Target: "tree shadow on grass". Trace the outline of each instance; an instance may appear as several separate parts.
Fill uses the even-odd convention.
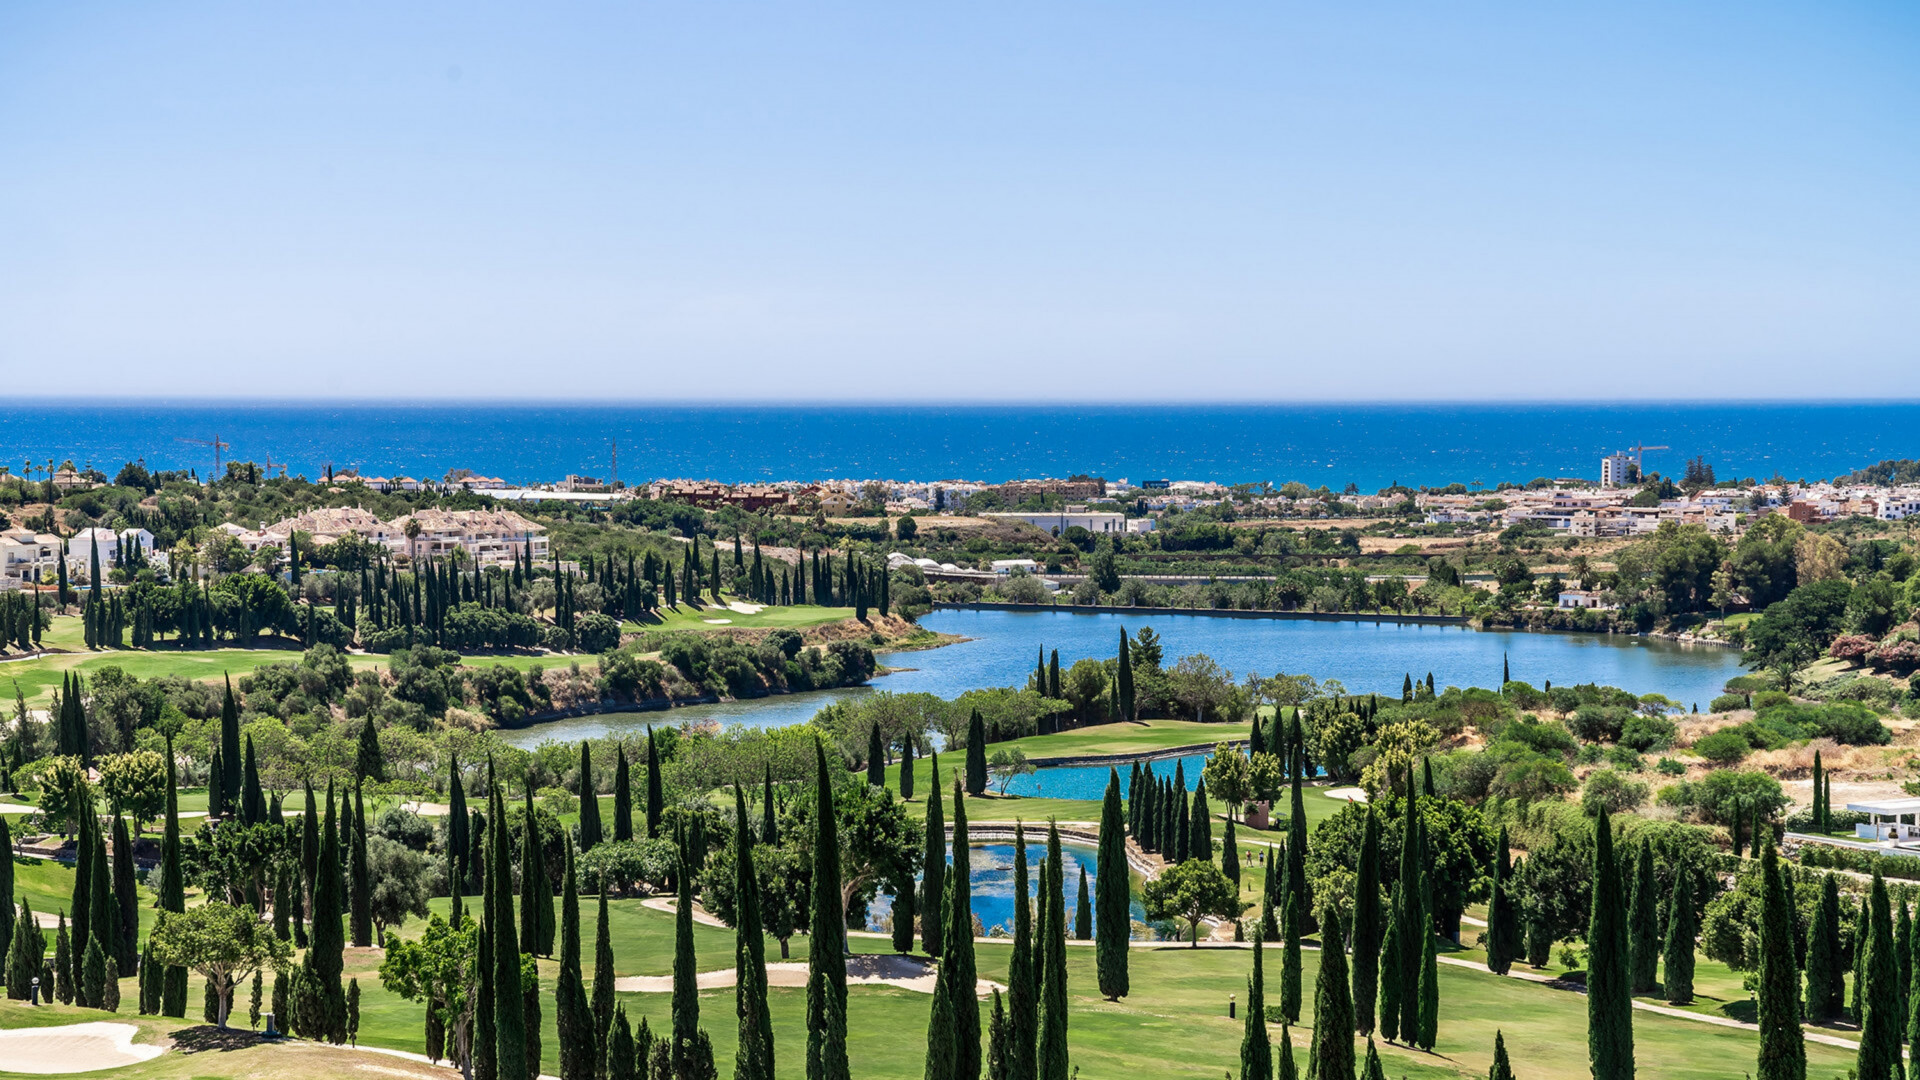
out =
[[[229,1051],[245,1049],[266,1042],[277,1041],[267,1039],[258,1032],[247,1029],[235,1028],[222,1029],[213,1025],[201,1025],[171,1032],[167,1035],[176,1050],[187,1055],[210,1051]]]

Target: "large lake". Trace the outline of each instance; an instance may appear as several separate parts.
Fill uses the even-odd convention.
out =
[[[926,692],[949,698],[970,689],[1024,684],[1040,648],[1059,651],[1063,668],[1080,658],[1113,656],[1120,632],[1150,626],[1160,635],[1167,665],[1184,655],[1203,651],[1240,678],[1284,672],[1338,680],[1350,691],[1398,695],[1406,673],[1420,680],[1431,671],[1438,686],[1499,686],[1504,656],[1517,680],[1566,685],[1588,682],[1618,686],[1638,694],[1662,693],[1685,705],[1705,705],[1740,668],[1737,650],[1638,637],[1475,630],[1457,626],[1426,626],[1368,622],[1100,614],[951,610],[933,612],[920,621],[928,629],[969,639],[940,649],[882,656],[883,664],[909,669],[875,680],[874,687],[895,692]],[[576,740],[643,729],[646,725],[701,720],[775,726],[803,723],[827,702],[872,691],[863,688],[792,695],[660,712],[606,714],[559,721],[501,734],[509,743],[530,747],[545,739]]]

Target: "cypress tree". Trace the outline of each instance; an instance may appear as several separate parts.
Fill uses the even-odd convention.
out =
[[[89,939],[81,965],[80,985],[76,1003],[89,1008],[104,1008],[110,961],[106,956],[101,946],[102,935],[94,935]]]
[[[244,741],[242,784],[240,799],[240,816],[243,824],[251,825],[264,823],[267,819],[267,807],[258,772],[252,736],[248,734]]]
[[[1386,1080],[1374,1040],[1370,1036],[1367,1041],[1367,1051],[1361,1076],[1366,1080]]]
[[[1760,1040],[1756,1080],[1806,1080],[1805,1041],[1801,1029],[1800,993],[1794,953],[1793,904],[1772,842],[1764,843],[1760,859],[1761,889],[1757,1007]],[[1891,1039],[1898,1055],[1898,1029]]]
[[[870,726],[866,766],[867,780],[870,786],[883,787],[885,770],[884,755],[884,743],[878,722],[874,721]]]
[[[1661,946],[1658,923],[1658,898],[1656,894],[1651,843],[1642,842],[1638,846],[1636,876],[1631,899],[1629,923],[1631,945],[1630,970],[1633,989],[1636,994],[1653,992],[1657,985],[1657,967]]]
[[[1404,889],[1402,883],[1396,882],[1391,889],[1390,917],[1386,921],[1378,973],[1379,993],[1378,1028],[1384,1038],[1392,1042],[1399,1037],[1404,993],[1402,985],[1404,966],[1401,962],[1402,951],[1400,910],[1402,906]]]
[[[1675,868],[1675,882],[1668,906],[1668,926],[1663,961],[1665,972],[1664,987],[1666,1000],[1672,1004],[1687,1004],[1693,997],[1694,951],[1698,928],[1698,920],[1694,908],[1694,876],[1690,867],[1683,865]]]
[[[1275,1069],[1275,1080],[1299,1080],[1293,1056],[1290,1028],[1283,1026],[1283,1031],[1279,1043],[1279,1053]]]
[[[1268,848],[1265,855],[1264,870],[1265,878],[1261,891],[1260,935],[1263,941],[1279,939],[1280,934],[1280,925],[1274,910],[1274,876],[1277,872],[1274,863],[1272,849]]]
[[[1189,820],[1190,835],[1187,845],[1188,858],[1211,861],[1213,855],[1211,831],[1211,813],[1206,794],[1204,778],[1196,783]]]
[[[691,865],[682,865],[677,875],[677,895],[675,909],[675,948],[672,975],[672,1034],[671,1053],[676,1076],[688,1075],[687,1066],[700,1034],[697,977],[698,973],[692,934],[692,903],[691,880],[696,872]]]
[[[981,796],[986,790],[988,778],[985,725],[982,717],[977,708],[972,711],[969,721],[965,762],[966,792],[976,797]]]
[[[560,1054],[561,1080],[591,1080],[595,1071],[595,1050],[598,1040],[593,1029],[591,1009],[587,996],[582,965],[579,901],[573,846],[567,844],[560,918],[559,966],[556,982],[556,1022]]]
[[[66,913],[61,912],[57,925],[53,965],[55,976],[53,991],[56,999],[63,1004],[73,1004],[76,994],[72,944]]]
[[[1263,955],[1263,941],[1256,928],[1252,946],[1252,971],[1247,984],[1247,1004],[1244,1022],[1241,1052],[1240,1080],[1272,1080],[1272,1049],[1266,1028],[1264,996]]]
[[[1009,1016],[1008,1021],[1008,1067],[1004,1080],[1033,1080],[1037,1066],[1036,1056],[1039,978],[1034,955],[1034,932],[1030,900],[1027,851],[1023,824],[1016,821],[1013,888],[1014,905],[1012,947],[1008,979]],[[1105,979],[1107,970],[1103,965],[1100,976]]]
[[[594,1067],[596,1076],[607,1076],[609,1050],[607,1042],[609,1027],[613,1022],[615,1005],[614,990],[615,977],[610,939],[608,893],[604,879],[598,885],[598,905],[595,938],[595,952],[591,1004],[591,1031],[594,1044]]]
[[[1067,969],[1065,958],[1065,936],[1062,856],[1057,825],[1050,822],[1046,861],[1041,888],[1044,899],[1042,924],[1039,931],[1041,971],[1040,1018],[1036,1052],[1038,1080],[1069,1080]]]
[[[529,784],[524,794],[524,829],[522,838],[520,928],[523,950],[533,955],[548,956],[552,955],[555,926],[554,899],[544,855],[544,841],[538,821]],[[508,895],[511,896],[511,878],[508,878]]]
[[[753,859],[752,830],[748,827],[743,791],[736,785],[735,869],[736,909],[736,1013],[739,1026],[734,1080],[774,1080],[774,1045],[768,998],[768,982],[765,965],[765,941],[759,905],[758,882]]]
[[[577,783],[577,793],[579,801],[578,834],[580,852],[586,853],[603,840],[602,824],[598,802],[597,788],[594,782],[589,741],[583,740],[581,744]]]
[[[1419,1007],[1419,1026],[1415,1043],[1424,1051],[1431,1051],[1437,1041],[1439,1006],[1436,942],[1437,936],[1429,929],[1423,935],[1423,943]]]
[[[1058,700],[1063,699],[1061,679],[1061,671],[1058,650],[1054,649],[1050,653],[1048,668],[1048,678],[1046,696]]]
[[[1510,895],[1511,861],[1507,826],[1501,825],[1498,848],[1490,874],[1491,884],[1486,933],[1484,937],[1487,967],[1492,973],[1506,975],[1514,958],[1514,946],[1517,940],[1517,921],[1514,908],[1516,898]]]
[[[110,981],[117,999],[118,951],[121,937],[119,921],[120,907],[113,895],[106,845],[96,818],[92,828],[93,840],[92,861],[88,872],[92,879],[89,894],[91,907],[89,919],[90,928],[89,951],[97,947],[103,962],[100,986],[89,991],[87,1004],[95,1008],[107,1008],[105,992]]]
[[[1101,994],[1111,1001],[1127,995],[1129,991],[1128,955],[1131,930],[1130,903],[1130,873],[1125,844],[1120,787],[1117,771],[1110,767],[1109,783],[1104,795],[1096,861],[1096,958],[1097,976]]]
[[[762,820],[759,838],[760,843],[770,846],[778,844],[778,832],[776,818],[776,807],[770,763],[765,770],[761,808]]]
[[[1183,862],[1193,857],[1189,794],[1184,775],[1184,759],[1176,761],[1176,769],[1173,784],[1174,810],[1172,844],[1176,854],[1175,862]]]
[[[185,906],[175,758],[169,737],[165,757],[167,778],[161,858],[161,882],[159,906],[163,912],[184,913]],[[187,972],[185,967],[167,967],[161,977],[160,1014],[172,1017],[184,1017],[187,997]]]
[[[138,885],[132,845],[124,818],[117,813],[113,820],[112,894],[116,902],[115,919],[118,935],[113,954],[117,962],[116,977],[127,977],[136,974],[139,954],[139,906]],[[11,859],[4,855],[12,849],[6,838],[4,822],[0,822],[0,861],[9,864],[0,876],[0,887],[7,887],[12,874]],[[0,914],[7,914],[12,905],[10,901],[0,907]],[[0,955],[4,955],[5,936],[0,934]],[[10,899],[12,889],[8,886],[7,892]]]
[[[5,959],[9,954],[17,915],[13,900],[15,875],[13,861],[10,855],[0,854],[0,965],[4,965]],[[12,849],[11,831],[5,816],[0,816],[0,853],[10,853]],[[6,971],[5,966],[0,966],[0,981],[5,981]]]
[[[923,1080],[958,1080],[954,1012],[949,979],[944,976],[947,963],[943,961],[936,975],[927,1030],[927,1046]]]
[[[1345,949],[1338,914],[1330,904],[1323,908],[1320,917],[1322,944],[1320,968],[1316,982],[1315,1021],[1310,1052],[1309,1073],[1318,1080],[1353,1080],[1355,1067],[1354,1046],[1354,1018],[1349,988]]]
[[[1875,870],[1870,890],[1863,984],[1861,991],[1862,1016],[1857,1064],[1858,1080],[1891,1080],[1902,1074],[1900,1040],[1906,1018],[1897,1014],[1899,989],[1888,893],[1881,874]]]
[[[898,775],[900,794],[903,800],[910,800],[914,794],[914,775],[913,768],[915,745],[914,736],[910,733],[903,738],[902,753],[898,768]]]
[[[1591,912],[1588,936],[1590,955],[1588,977],[1589,1045],[1590,1066],[1594,1080],[1631,1080],[1634,1074],[1634,1061],[1628,931],[1609,817],[1603,813],[1596,818],[1592,879]]]
[[[980,1069],[980,1021],[976,994],[977,974],[973,936],[970,881],[970,849],[968,844],[965,799],[957,777],[953,797],[953,866],[945,885],[950,903],[943,923],[947,939],[939,970],[940,978],[947,982],[953,1017],[954,1047],[954,1077],[958,1080],[978,1080]]]
[[[1420,1016],[1422,971],[1425,939],[1432,933],[1424,902],[1425,855],[1418,798],[1410,764],[1406,776],[1406,796],[1401,856],[1399,901],[1395,913],[1399,951],[1397,956],[1400,1009],[1398,1024],[1400,1039],[1410,1045],[1416,1044],[1421,1032]]]
[[[466,857],[471,842],[469,816],[457,756],[449,755],[449,769],[447,831],[448,878],[452,895],[458,896],[460,892],[459,878],[464,871],[460,861]]]
[[[922,889],[918,905],[920,916],[922,950],[931,956],[939,958],[944,946],[943,924],[945,896],[944,887],[947,866],[946,843],[937,756],[935,752],[931,757],[933,772],[928,794],[924,830],[925,846],[922,863]]]
[[[615,744],[615,767],[612,839],[621,842],[630,841],[633,837],[631,780],[629,766],[625,753],[624,744]]]
[[[370,779],[379,782],[386,780],[385,760],[380,748],[374,721],[370,718],[361,725],[357,747],[356,768],[357,778],[362,781]]]
[[[1297,913],[1303,921],[1313,912],[1313,901],[1305,870],[1305,859],[1308,848],[1307,832],[1301,775],[1304,770],[1304,762],[1297,741],[1292,756],[1292,772],[1290,812],[1286,853],[1288,890],[1295,896]],[[1296,718],[1294,734],[1298,735],[1298,723]]]
[[[1283,938],[1282,980],[1280,1004],[1284,1023],[1298,1023],[1302,1002],[1302,963],[1301,942],[1304,926],[1298,893],[1289,888],[1284,894],[1281,919]]]
[[[237,809],[242,781],[242,756],[237,704],[235,700],[229,675],[226,679],[221,713],[220,740],[221,769],[219,775],[222,788],[222,805],[226,813]]]
[[[1493,1062],[1489,1074],[1489,1080],[1515,1080],[1504,1043],[1503,1032],[1497,1029]]]
[[[1899,989],[1901,1025],[1904,1032],[1905,1018],[1910,1010],[1908,989],[1911,985],[1913,972],[1912,958],[1913,936],[1912,921],[1904,901],[1895,904],[1896,915],[1895,924],[1895,955],[1897,964],[1896,985]]]
[[[92,868],[95,822],[90,793],[82,783],[76,796],[79,800],[75,871],[70,901],[70,917],[73,963],[77,965],[83,960],[90,934],[92,911]]]
[[[647,778],[646,799],[647,833],[649,839],[658,838],[664,812],[664,800],[657,745],[653,731],[649,726],[647,740]]]
[[[635,1046],[632,1030],[622,1004],[616,1011],[605,1036],[607,1047],[606,1057],[608,1062],[607,1074],[610,1080],[646,1080],[635,1070]]]
[[[1221,854],[1221,867],[1224,874],[1236,887],[1236,893],[1241,883],[1240,859],[1236,841],[1234,818],[1230,815],[1225,818]]]
[[[1832,874],[1823,874],[1821,882],[1821,896],[1813,914],[1807,937],[1804,1003],[1804,1015],[1808,1021],[1817,1023],[1835,1019],[1844,1012],[1844,968],[1840,938],[1840,915],[1837,882]],[[1909,1041],[1912,1041],[1913,1023],[1909,1021]]]
[[[354,793],[355,806],[349,853],[350,900],[352,941],[355,947],[366,947],[372,944],[371,879],[368,872],[366,823],[363,797],[357,782]]]
[[[989,1080],[1007,1080],[1010,1074],[1009,1047],[1009,1023],[1000,989],[995,988],[992,995],[993,1001],[989,1022],[988,1049],[986,1064],[986,1074]]]
[[[1866,945],[1870,930],[1871,916],[1868,896],[1863,895],[1855,920],[1855,926],[1853,951],[1850,1015],[1857,1025],[1865,1018],[1862,994],[1866,981],[1865,974],[1868,951]]]
[[[511,843],[501,789],[490,777],[490,859],[487,912],[491,957],[495,1080],[528,1080],[533,1071],[528,1068],[524,1005],[517,991],[521,983],[521,949],[514,922],[512,886]],[[529,814],[528,834],[529,846],[537,842],[537,827]]]
[[[1119,633],[1119,646],[1116,681],[1116,697],[1120,720],[1130,722],[1135,718],[1135,685],[1128,639],[1124,626]]]
[[[1820,751],[1815,749],[1812,771],[1812,808],[1813,830],[1817,833],[1827,832],[1823,785],[1823,765]]]
[[[1079,867],[1079,884],[1073,931],[1073,937],[1077,940],[1092,940],[1094,930],[1092,906],[1084,864]]]
[[[823,744],[816,742],[816,785],[814,858],[810,920],[809,979],[807,1009],[807,1080],[847,1080],[849,1069],[846,1053],[845,1006],[846,985],[845,948],[845,914],[841,897],[841,869],[837,821],[830,774]]]

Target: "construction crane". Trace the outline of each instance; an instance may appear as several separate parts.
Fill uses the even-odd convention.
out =
[[[1646,450],[1661,450],[1672,449],[1668,446],[1655,446],[1637,445],[1631,448],[1635,455],[1635,466],[1637,471],[1644,475],[1644,468],[1643,455]]]
[[[213,447],[215,458],[215,469],[208,482],[219,479],[221,468],[221,450],[230,449],[231,445],[220,440],[220,437],[216,434],[213,440],[207,440],[182,437],[176,437],[176,441],[192,444]]]
[[[262,467],[267,470],[270,478],[271,470],[276,468],[280,469],[282,478],[286,476],[287,463],[283,462],[279,463],[272,462],[270,453],[265,456]]]

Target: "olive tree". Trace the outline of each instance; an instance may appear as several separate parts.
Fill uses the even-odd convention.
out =
[[[186,967],[204,976],[213,987],[218,1004],[219,1027],[226,1028],[235,986],[263,970],[284,971],[290,962],[293,946],[275,935],[270,925],[262,922],[252,908],[212,900],[183,912],[162,912],[150,940],[154,962],[167,967]]]

